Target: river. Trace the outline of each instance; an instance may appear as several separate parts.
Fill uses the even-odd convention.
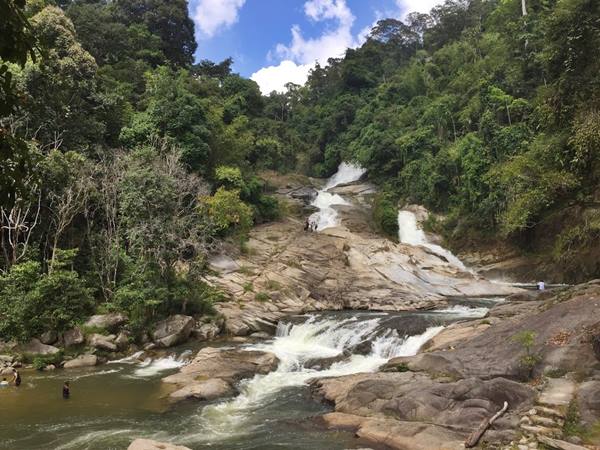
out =
[[[277,370],[267,375],[259,375],[242,383],[238,397],[210,404],[189,402],[170,408],[164,399],[165,392],[160,379],[176,371],[185,361],[185,357],[200,347],[189,346],[173,349],[175,355],[142,362],[136,360],[124,361],[87,369],[47,372],[23,371],[24,382],[20,388],[7,388],[0,390],[0,449],[99,449],[124,449],[135,438],[144,437],[173,442],[195,449],[334,449],[357,448],[365,446],[350,433],[325,431],[316,426],[314,418],[330,409],[310,398],[306,382],[309,378],[373,371],[392,357],[415,354],[423,343],[438,332],[446,323],[466,318],[482,317],[493,300],[465,300],[441,311],[406,313],[337,312],[292,317],[280,322],[276,336],[271,340],[242,346],[249,349],[259,349],[274,352],[281,361]],[[61,398],[61,385],[66,378],[71,381],[72,396],[68,401]],[[224,341],[219,345],[239,345]]]
[[[23,370],[23,386],[0,389],[0,449],[38,450],[55,449],[94,450],[125,449],[134,438],[142,437],[171,442],[197,449],[350,449],[368,446],[350,433],[319,428],[317,418],[331,408],[311,398],[307,383],[312,378],[375,371],[392,357],[413,355],[446,325],[457,320],[482,318],[498,299],[463,299],[451,301],[450,305],[436,311],[399,313],[344,311],[292,316],[280,321],[273,339],[242,344],[225,341],[212,342],[211,346],[236,346],[275,353],[280,361],[276,371],[240,382],[238,396],[211,403],[201,402],[185,402],[173,407],[167,403],[165,387],[160,379],[175,372],[203,345],[193,344],[173,349],[169,353],[141,361],[133,357],[92,368],[65,371],[39,372]],[[343,163],[312,202],[320,210],[312,216],[321,230],[340,224],[336,205],[349,205],[349,201],[327,190],[340,184],[358,180],[365,172],[359,167]],[[460,268],[465,268],[456,257],[443,248],[428,242],[411,212],[399,212],[400,242],[423,246]],[[72,397],[66,401],[61,396],[61,385],[67,378],[71,383]]]

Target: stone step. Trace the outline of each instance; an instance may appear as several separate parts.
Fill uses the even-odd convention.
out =
[[[535,410],[536,408],[537,415],[549,417],[555,417],[563,419],[565,418],[565,413],[560,410],[555,408],[551,408],[540,405],[536,405]]]
[[[538,401],[540,405],[552,408],[558,406],[568,406],[573,397],[577,385],[571,380],[564,378],[559,378],[557,379],[549,379],[546,385],[540,395]]]
[[[523,430],[533,434],[537,436],[556,436],[561,434],[563,432],[558,428],[552,428],[538,425],[534,425],[520,424],[520,428]]]
[[[533,415],[529,417],[534,424],[544,426],[550,428],[560,428],[564,422],[562,419],[552,418],[542,416],[538,415]]]

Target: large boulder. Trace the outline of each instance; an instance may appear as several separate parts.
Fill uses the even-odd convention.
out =
[[[128,334],[124,332],[120,332],[117,336],[114,342],[120,350],[126,349],[129,345],[130,344],[129,340],[129,336]]]
[[[198,340],[202,341],[213,340],[218,336],[220,332],[220,328],[216,324],[210,323],[204,323],[200,327],[193,330],[193,334]]]
[[[50,355],[57,354],[60,350],[56,347],[49,345],[44,344],[37,339],[33,338],[27,344],[20,346],[20,351],[23,353],[41,355]]]
[[[118,313],[108,313],[110,314],[95,315],[91,316],[89,320],[85,324],[86,327],[93,328],[99,328],[104,329],[108,331],[114,331],[127,322],[127,317],[122,314]]]
[[[63,367],[66,369],[86,367],[90,367],[94,366],[98,363],[98,359],[96,355],[87,354],[85,355],[81,355],[76,358],[66,362]]]
[[[225,395],[230,395],[236,391],[232,388],[242,379],[252,377],[256,374],[266,374],[276,369],[278,362],[277,357],[272,353],[257,351],[248,351],[236,349],[223,350],[218,348],[207,347],[199,351],[191,363],[181,368],[179,373],[163,378],[163,382],[176,385],[178,390],[171,395],[171,399],[175,401],[190,398],[212,399]]]
[[[68,330],[63,333],[63,341],[65,348],[71,347],[73,346],[82,344],[84,341],[84,335],[78,327]]]
[[[178,401],[186,399],[191,399],[203,401],[211,401],[223,397],[233,395],[236,391],[229,382],[219,378],[215,378],[190,384],[170,394],[169,398],[174,401]]]
[[[156,344],[162,347],[170,347],[187,341],[191,333],[194,326],[194,320],[191,316],[181,315],[173,315],[162,321],[157,324],[152,334],[152,338]]]
[[[108,335],[108,336],[94,333],[88,337],[88,341],[89,345],[97,349],[113,352],[117,351],[117,345],[114,343],[116,336],[112,335]]]
[[[44,344],[49,345],[56,343],[58,339],[58,335],[55,330],[51,330],[47,331],[41,335],[39,340]]]
[[[153,440],[147,439],[135,439],[130,445],[127,450],[192,450],[187,447],[180,446],[168,443],[164,443]]]

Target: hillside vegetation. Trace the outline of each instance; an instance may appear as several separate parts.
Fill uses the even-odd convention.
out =
[[[512,242],[520,251],[545,255],[546,263],[569,281],[600,276],[600,191],[598,187],[600,172],[600,4],[594,0],[526,0],[527,15],[522,15],[521,0],[448,0],[428,14],[410,14],[404,22],[391,18],[379,22],[361,47],[347,50],[345,57],[314,68],[305,86],[290,85],[287,92],[262,96],[256,83],[231,72],[232,60],[193,62],[196,43],[186,0],[31,0],[0,0],[3,21],[0,42],[0,223],[0,338],[25,340],[48,330],[64,331],[95,311],[124,311],[130,316],[133,329],[141,332],[150,323],[171,313],[208,314],[223,295],[202,282],[207,255],[227,239],[243,246],[248,229],[255,223],[277,219],[281,208],[257,173],[265,169],[328,177],[342,160],[354,160],[368,169],[369,177],[380,186],[375,215],[383,230],[394,235],[398,202],[422,203],[447,219],[435,224],[453,246],[467,248],[502,241]]]

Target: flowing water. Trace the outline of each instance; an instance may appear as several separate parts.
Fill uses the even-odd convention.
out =
[[[306,449],[349,449],[366,447],[350,432],[321,430],[314,419],[331,409],[311,399],[307,382],[316,377],[338,376],[375,371],[391,357],[415,355],[422,345],[442,330],[444,325],[462,319],[482,318],[497,299],[456,299],[443,309],[423,312],[390,313],[386,312],[339,312],[290,317],[279,324],[275,338],[261,343],[243,346],[243,350],[261,350],[274,353],[280,361],[277,369],[266,375],[258,375],[239,384],[239,396],[215,402],[185,402],[173,408],[164,400],[167,394],[161,378],[175,372],[189,361],[198,348],[180,348],[173,354],[147,359],[141,352],[99,367],[45,373],[23,370],[23,386],[0,389],[0,449],[38,450],[55,449],[97,450],[125,449],[134,438],[143,437],[185,445],[193,449],[235,450]],[[340,224],[335,205],[350,205],[341,196],[328,192],[333,186],[358,180],[366,171],[361,168],[343,162],[312,203],[320,210],[310,218],[317,221],[319,230]],[[451,253],[439,246],[428,243],[413,214],[402,210],[398,216],[400,240],[407,244],[424,246],[453,265],[464,270],[464,265]],[[61,396],[62,382],[68,378],[71,382],[71,399],[63,400]]]
[[[293,317],[281,322],[273,339],[244,347],[274,352],[281,362],[274,372],[241,382],[239,396],[215,403],[183,403],[171,409],[164,399],[166,393],[160,379],[176,371],[198,349],[178,349],[178,356],[170,355],[155,359],[140,360],[141,353],[100,367],[67,371],[43,372],[23,371],[23,385],[18,389],[12,387],[0,389],[0,449],[123,449],[135,438],[144,437],[173,442],[195,449],[340,449],[365,447],[351,433],[325,431],[316,426],[314,418],[330,408],[311,399],[306,382],[313,377],[333,376],[374,371],[391,357],[415,354],[423,343],[440,331],[444,324],[467,317],[480,317],[492,300],[482,300],[479,304],[471,300],[453,305],[443,310],[412,313],[337,312]],[[72,397],[68,400],[61,399],[61,385],[67,377],[71,382]]]
[[[424,232],[419,226],[415,215],[412,211],[401,210],[398,215],[399,239],[401,243],[417,246],[425,247],[435,254],[442,257],[450,264],[464,271],[468,270],[460,260],[448,250],[438,245],[429,243]]]
[[[339,195],[328,192],[329,189],[339,185],[359,180],[367,170],[349,163],[343,163],[339,164],[338,171],[331,177],[330,177],[324,187],[318,191],[317,195],[311,204],[320,210],[311,216],[311,221],[316,221],[318,230],[333,227],[339,225],[339,218],[334,206],[339,205],[349,205],[351,204]]]

